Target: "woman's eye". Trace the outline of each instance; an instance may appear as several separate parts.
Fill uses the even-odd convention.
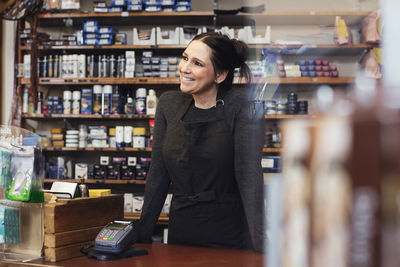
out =
[[[199,62],[197,61],[196,60],[195,65],[203,67],[202,66],[204,65]]]
[[[188,61],[187,60],[189,59],[185,56],[182,56],[182,60]]]

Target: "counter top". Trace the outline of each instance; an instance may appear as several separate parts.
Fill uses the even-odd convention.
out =
[[[148,249],[149,255],[130,258],[114,261],[99,261],[85,257],[81,257],[54,263],[47,262],[43,260],[36,260],[30,263],[7,263],[0,261],[0,266],[14,267],[29,266],[43,266],[86,267],[94,267],[98,266],[107,267],[127,266],[136,267],[167,267],[171,266],[176,267],[222,267],[226,266],[233,267],[259,267],[266,266],[266,255],[250,251],[227,249],[223,249],[183,246],[177,245],[168,245],[155,242],[152,244],[135,244],[135,247]]]

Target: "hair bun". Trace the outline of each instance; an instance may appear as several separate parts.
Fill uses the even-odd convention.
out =
[[[246,61],[248,57],[248,48],[247,44],[242,41],[236,39],[232,39],[237,55],[236,59],[234,62],[234,67],[237,68],[242,66]]]

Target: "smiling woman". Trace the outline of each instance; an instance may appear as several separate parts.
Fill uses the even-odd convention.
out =
[[[178,68],[181,78],[180,91],[167,92],[161,96],[156,113],[151,165],[146,185],[144,203],[141,216],[139,241],[150,242],[153,229],[159,215],[169,189],[169,184],[173,184],[173,194],[168,231],[168,243],[227,248],[250,249],[262,252],[265,239],[263,220],[265,210],[263,204],[263,184],[261,162],[263,140],[262,121],[251,117],[248,112],[247,89],[232,88],[232,84],[235,68],[240,68],[240,72],[249,82],[250,72],[245,62],[247,55],[247,46],[243,43],[218,33],[207,33],[196,36],[184,51]]]

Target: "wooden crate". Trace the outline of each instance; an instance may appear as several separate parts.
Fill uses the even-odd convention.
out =
[[[109,196],[92,198],[60,199],[55,203],[46,203],[44,207],[44,222],[45,238],[44,243],[45,249],[44,251],[46,260],[54,262],[80,256],[83,256],[79,249],[89,244],[93,244],[94,238],[105,225],[115,219],[123,218],[123,195],[111,195]]]

